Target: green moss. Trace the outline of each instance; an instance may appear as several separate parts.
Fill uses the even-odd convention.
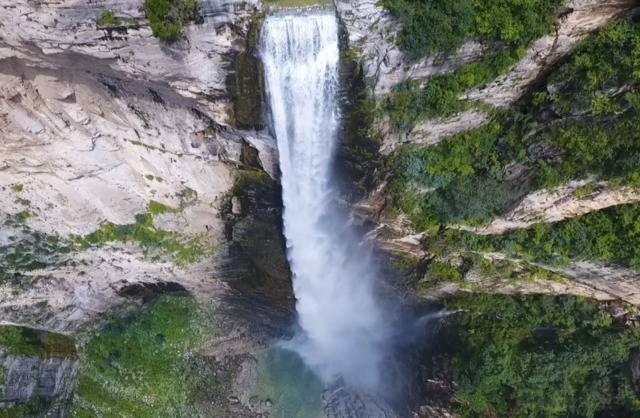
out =
[[[17,183],[13,185],[12,184],[12,189],[17,193],[18,193],[22,192],[24,188],[23,184]]]
[[[140,141],[134,140],[129,141],[129,142],[135,145],[141,146],[150,150],[159,150],[157,147],[151,146],[153,145],[146,144]],[[160,150],[162,152],[165,152],[161,150]]]
[[[141,247],[145,255],[154,258],[162,256],[170,256],[176,264],[180,266],[198,261],[204,257],[213,253],[214,249],[204,234],[200,234],[193,236],[188,236],[175,232],[156,228],[153,222],[153,216],[170,210],[164,205],[155,201],[151,201],[147,212],[135,216],[135,223],[120,225],[109,222],[102,224],[99,229],[90,234],[83,236],[74,236],[73,241],[79,249],[85,249],[91,247],[100,247],[110,242],[133,243]]]
[[[16,215],[17,219],[21,222],[25,222],[24,221],[32,216],[33,216],[33,214],[27,210],[25,210],[18,212]]]
[[[76,358],[76,351],[73,339],[63,334],[49,332],[21,326],[4,325],[0,325],[0,346],[10,354],[17,355],[33,355],[45,358],[55,357]]]
[[[556,417],[635,416],[640,412],[640,404],[630,381],[627,365],[631,355],[640,346],[640,331],[635,327],[627,328],[592,303],[579,298],[556,296],[528,296],[476,295],[458,299],[448,304],[448,309],[465,309],[456,319],[456,338],[451,347],[454,351],[451,366],[457,387],[455,398],[457,413],[462,417]]]
[[[148,212],[152,215],[164,214],[165,213],[170,211],[172,210],[165,205],[160,202],[153,200],[151,200],[148,205]]]
[[[202,18],[199,13],[197,0],[178,0],[174,1],[164,0],[144,0],[144,6],[145,14],[149,21],[154,36],[164,41],[171,42],[178,40],[183,34],[183,27],[190,22],[202,23]]]
[[[1,247],[0,248],[0,282],[20,277],[24,272],[31,271],[43,268],[49,265],[55,265],[63,262],[64,256],[74,250],[72,243],[57,237],[36,232],[32,232],[27,228],[27,235],[20,241]]]
[[[120,24],[121,20],[117,17],[115,16],[111,10],[104,10],[96,22],[98,26],[115,26]]]
[[[37,397],[33,397],[28,401],[9,408],[0,410],[0,418],[30,418],[38,416],[42,414],[42,411],[39,404]]]
[[[196,389],[195,384],[199,371],[192,366],[195,353],[205,338],[214,335],[214,330],[210,327],[211,317],[192,297],[162,296],[139,311],[124,317],[112,317],[107,325],[91,336],[81,353],[81,367],[72,416],[79,417],[116,416],[155,417],[196,416],[192,403],[192,395]]]

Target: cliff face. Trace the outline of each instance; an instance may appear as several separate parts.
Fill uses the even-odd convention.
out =
[[[186,413],[210,416],[268,416],[272,401],[256,399],[259,350],[290,321],[293,301],[281,227],[281,205],[275,144],[264,126],[262,99],[264,92],[256,50],[263,4],[255,0],[199,1],[202,23],[185,25],[184,36],[172,44],[154,38],[140,1],[0,2],[0,253],[0,338],[17,324],[69,334],[80,352],[43,350],[39,340],[28,339],[28,351],[14,339],[0,339],[0,412],[66,416],[72,405],[101,413],[94,393],[111,393],[110,370],[126,373],[126,350],[117,343],[140,333],[144,353],[159,353],[186,340],[170,340],[176,327],[197,342],[163,359],[183,365],[184,378],[216,382],[213,390],[189,395]],[[533,92],[559,97],[563,84],[548,79],[589,34],[632,12],[634,2],[623,0],[571,0],[555,11],[553,31],[527,44],[518,60],[506,71],[453,97],[469,105],[447,115],[421,118],[406,130],[397,130],[383,105],[407,82],[423,88],[433,80],[478,62],[502,45],[468,38],[453,51],[411,58],[398,44],[400,20],[376,2],[367,0],[336,0],[335,6],[346,33],[345,56],[353,60],[343,74],[352,84],[347,99],[348,133],[356,139],[343,154],[361,188],[374,190],[356,204],[355,219],[375,225],[368,237],[397,258],[414,275],[409,293],[436,303],[466,293],[575,295],[604,302],[621,301],[638,306],[638,270],[601,260],[587,261],[562,251],[565,264],[554,263],[557,252],[539,260],[536,254],[516,253],[525,244],[510,233],[562,222],[640,200],[637,186],[600,179],[588,172],[553,187],[531,188],[532,159],[547,157],[552,163],[567,157],[547,144],[533,144],[520,153],[531,157],[522,162],[514,151],[505,165],[485,175],[501,174],[516,197],[481,224],[445,219],[435,228],[416,221],[410,204],[394,207],[397,165],[408,149],[428,152],[454,139],[473,140],[454,135],[487,127],[520,106],[535,109],[530,117],[540,123],[520,135],[526,139],[543,128],[595,116],[575,106],[544,102],[542,110],[524,100]],[[324,392],[325,411],[332,416],[395,415],[374,401],[338,386]],[[196,305],[215,305],[215,318],[200,318],[214,329],[192,329],[193,323],[173,324],[175,306],[182,307],[184,294],[195,296]],[[605,88],[603,95],[621,106],[600,118],[609,121],[633,107],[623,96],[632,88],[628,85]],[[448,405],[424,404],[419,416],[451,416]],[[412,192],[422,198],[442,186],[412,185]],[[424,382],[427,393],[449,377],[437,376]],[[117,23],[97,24],[107,9],[117,18]],[[523,240],[550,246],[534,233]],[[150,403],[173,411],[173,401]],[[415,158],[401,168],[414,168],[422,162]],[[476,150],[473,161],[491,160]],[[486,191],[475,184],[474,196]],[[171,308],[162,311],[165,295]],[[460,161],[447,161],[445,171]],[[73,402],[79,375],[81,385]],[[210,338],[196,339],[204,331]]]
[[[203,21],[185,26],[183,35],[176,42],[164,42],[153,36],[140,1],[9,2],[0,2],[0,197],[3,202],[0,213],[0,333],[16,324],[71,334],[82,347],[84,382],[92,361],[85,346],[98,343],[89,336],[102,333],[104,323],[153,303],[160,295],[193,294],[203,306],[215,305],[219,315],[206,322],[224,331],[220,338],[236,342],[243,357],[261,345],[279,327],[247,329],[263,323],[260,318],[236,317],[225,312],[258,297],[265,312],[290,310],[291,291],[280,226],[280,201],[274,140],[263,129],[261,74],[255,51],[262,4],[251,1],[203,1],[197,6]],[[18,342],[0,339],[3,384],[0,412],[67,416],[78,375],[78,359],[9,354]],[[111,11],[117,22],[97,24],[104,12]],[[225,356],[219,356],[221,369],[229,366]],[[204,354],[198,362],[216,363]],[[241,259],[254,260],[248,268]],[[83,394],[94,389],[84,384]],[[201,410],[211,407],[205,401]]]
[[[259,5],[245,2],[202,3],[203,24],[187,26],[184,38],[169,45],[152,36],[139,2],[90,3],[68,1],[48,5],[25,2],[3,4],[0,49],[0,126],[3,131],[1,173],[2,215],[5,220],[22,213],[20,223],[2,229],[1,242],[7,249],[15,248],[22,239],[31,242],[37,236],[72,242],[98,231],[103,224],[136,225],[136,215],[147,213],[151,201],[165,206],[152,222],[155,230],[174,234],[180,242],[196,238],[212,250],[224,241],[224,223],[219,215],[224,197],[234,183],[234,165],[244,165],[243,149],[256,149],[253,166],[275,175],[274,141],[263,133],[234,129],[235,59],[244,49],[251,19]],[[82,248],[49,255],[59,261],[34,268],[4,264],[32,281],[34,285],[2,300],[5,320],[63,330],[74,329],[112,304],[120,287],[139,281],[178,281],[196,287],[214,272],[211,268],[187,263],[177,269],[169,256],[164,264],[152,263],[135,240],[124,239],[125,251]],[[111,10],[121,21],[120,25],[98,26],[95,22],[105,10]],[[15,293],[16,284],[2,281],[2,295]],[[35,304],[43,309],[26,310],[21,307]]]
[[[360,62],[370,97],[378,104],[372,132],[379,141],[377,160],[394,161],[408,146],[423,151],[459,134],[477,129],[495,120],[496,108],[508,109],[520,106],[518,100],[535,89],[557,70],[559,65],[570,57],[576,46],[594,32],[610,23],[632,15],[635,2],[622,0],[602,1],[578,0],[566,2],[555,13],[553,31],[529,44],[517,62],[502,75],[460,94],[459,99],[471,101],[471,106],[448,116],[421,119],[407,130],[400,132],[392,126],[384,108],[386,99],[394,94],[394,89],[408,81],[425,86],[438,77],[453,74],[456,70],[480,60],[499,46],[468,39],[454,52],[432,54],[419,58],[412,57],[397,44],[402,25],[391,12],[376,2],[336,1],[336,7],[348,34],[348,47],[353,49]],[[588,173],[580,173],[585,178],[568,181],[560,186],[524,193],[503,212],[481,226],[448,225],[454,228],[481,234],[499,234],[541,223],[553,223],[619,205],[630,204],[638,201],[636,187],[598,182]],[[390,185],[386,182],[397,174],[397,166],[384,173],[380,171],[368,197],[355,204],[356,218],[372,221],[375,226],[369,236],[387,251],[402,253],[421,259],[426,256],[424,243],[430,241],[432,232],[418,232],[405,214],[388,216]],[[588,281],[578,279],[573,290],[570,283],[560,287],[548,283],[541,286],[525,286],[520,290],[525,293],[548,292],[584,294]],[[515,161],[505,168],[505,177],[522,176],[522,182],[527,183],[527,168]],[[616,275],[611,275],[603,265],[594,267],[601,275],[615,281]],[[589,293],[598,298],[603,286],[593,285]],[[514,288],[503,283],[505,292],[513,294]],[[575,118],[589,117],[583,113],[570,115]],[[499,291],[500,286],[493,282],[492,291]],[[616,297],[626,292],[614,292]],[[548,91],[556,87],[549,84]],[[619,276],[629,277],[621,271]],[[430,193],[427,188],[420,193]]]

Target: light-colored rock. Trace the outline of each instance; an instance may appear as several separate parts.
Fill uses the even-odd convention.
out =
[[[444,139],[455,134],[482,126],[489,120],[489,116],[483,111],[476,109],[466,110],[450,118],[430,120],[426,120],[418,124],[409,132],[405,134],[400,134],[392,132],[388,127],[383,128],[383,139],[380,151],[383,155],[387,155],[391,153],[398,147],[405,144],[426,145],[436,145]]]
[[[274,178],[277,174],[277,156],[273,139],[267,133],[237,130],[227,125],[233,118],[228,81],[236,54],[243,50],[251,16],[261,5],[256,0],[206,1],[199,3],[205,23],[185,27],[185,39],[169,45],[153,37],[142,12],[142,2],[125,0],[96,2],[63,0],[51,3],[0,1],[0,201],[0,223],[24,210],[32,214],[24,223],[32,234],[40,233],[62,237],[90,234],[103,223],[132,224],[136,214],[145,212],[151,199],[183,211],[158,215],[154,220],[156,227],[188,236],[200,236],[212,249],[226,241],[220,213],[221,204],[234,181],[233,171],[240,161],[242,147],[248,144],[257,150],[259,162]],[[26,273],[24,282],[1,281],[0,286],[0,317],[5,321],[57,330],[73,331],[125,299],[117,293],[126,286],[138,283],[175,282],[203,298],[225,291],[225,286],[216,280],[218,262],[209,257],[198,264],[179,267],[168,258],[152,262],[136,245],[110,245],[62,256],[67,262]],[[118,29],[96,28],[96,20],[104,10],[112,10],[116,16],[133,19]],[[9,245],[25,236],[19,228],[0,227],[0,245]]]
[[[594,183],[592,192],[585,196],[579,197],[575,196],[576,189],[591,182],[587,180],[581,181],[572,181],[563,186],[548,190],[535,191],[526,196],[517,206],[504,215],[498,217],[485,227],[477,228],[457,226],[461,229],[468,230],[483,235],[501,234],[512,229],[526,228],[536,223],[552,223],[609,207],[624,204],[632,203],[640,201],[640,190],[629,187],[610,188],[606,183]]]
[[[246,32],[251,15],[260,5],[259,0],[206,0],[200,2],[200,10],[205,19],[203,24],[188,26],[185,31],[186,39],[169,45],[154,38],[144,16],[142,2],[130,0],[111,0],[96,2],[85,0],[64,0],[42,4],[25,0],[13,1],[3,0],[0,4],[0,58],[21,56],[27,45],[46,54],[55,54],[72,51],[87,56],[104,59],[104,66],[127,73],[139,78],[165,80],[184,95],[191,97],[201,96],[215,99],[217,103],[213,105],[221,119],[225,117],[230,95],[227,94],[226,79],[230,62],[229,57],[243,45],[242,38]],[[115,16],[134,20],[119,29],[105,29],[96,27],[96,21],[104,10],[112,10]]]
[[[408,79],[419,80],[443,73],[451,71],[460,65],[477,59],[486,49],[480,44],[471,40],[465,43],[451,56],[438,55],[434,56],[428,56],[418,60],[411,60],[398,46],[395,41],[401,24],[391,15],[389,11],[378,5],[378,0],[336,0],[335,4],[337,12],[347,31],[349,39],[349,47],[358,50],[363,62],[363,68],[365,76],[371,79],[373,94],[377,96],[387,93],[400,82]]]
[[[30,286],[22,286],[17,292],[14,283],[6,282],[0,283],[0,317],[5,321],[26,326],[36,326],[58,332],[73,332],[89,320],[96,319],[113,306],[127,301],[117,293],[128,285],[140,283],[173,282],[181,285],[201,299],[209,299],[225,290],[226,285],[213,278],[215,274],[214,264],[210,258],[194,265],[190,265],[180,268],[170,261],[154,261],[144,257],[139,248],[132,245],[122,246],[113,246],[98,249],[93,249],[72,255],[65,265],[32,271],[25,275],[24,284],[28,282]]]
[[[576,281],[599,291],[610,295],[614,298],[621,300],[633,305],[640,306],[640,272],[630,269],[613,266],[608,266],[586,261],[573,261],[566,267],[554,267],[539,265],[541,267],[568,275]]]

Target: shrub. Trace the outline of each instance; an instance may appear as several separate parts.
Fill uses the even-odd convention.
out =
[[[498,417],[558,417],[637,416],[640,406],[632,386],[626,366],[631,354],[640,346],[640,333],[636,327],[628,328],[613,323],[613,319],[596,305],[579,298],[567,296],[542,296],[475,295],[461,298],[448,304],[448,308],[467,310],[456,321],[457,336],[452,363],[454,379],[458,387],[455,396],[458,406],[457,411],[463,418]],[[618,415],[606,415],[615,410]]]
[[[104,10],[96,22],[98,26],[112,26],[119,25],[121,21],[118,17],[114,16],[113,12],[110,10]]]
[[[381,4],[399,18],[403,28],[398,37],[398,44],[414,57],[418,57],[442,51],[450,52],[458,48],[466,37],[475,37],[488,42],[498,41],[510,45],[524,45],[548,32],[552,27],[555,12],[562,0],[434,0],[430,1],[418,0],[383,0]]]
[[[183,26],[189,22],[201,23],[202,18],[199,14],[197,0],[178,0],[174,1],[166,0],[145,0],[144,5],[145,15],[149,20],[153,35],[165,41],[171,42],[175,41],[181,37],[183,32]]]

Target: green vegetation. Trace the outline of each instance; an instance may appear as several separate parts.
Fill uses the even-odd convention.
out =
[[[30,231],[28,229],[28,234],[21,240],[4,246],[0,246],[0,282],[18,278],[25,272],[41,269],[49,265],[54,265],[63,261],[63,256],[73,251],[73,247],[72,243],[54,236]]]
[[[499,417],[527,418],[536,417],[555,417],[636,416],[640,411],[640,402],[634,392],[627,367],[631,355],[640,345],[640,333],[637,327],[626,328],[594,304],[578,298],[562,296],[532,296],[476,295],[462,298],[449,303],[448,309],[463,309],[468,312],[459,315],[456,321],[457,337],[452,346],[454,353],[452,361],[453,376],[458,388],[455,395],[458,413],[464,418]]]
[[[464,247],[478,251],[499,251],[516,256],[523,256],[528,259],[536,261],[557,264],[562,264],[571,259],[610,262],[640,270],[640,204],[628,204],[590,213],[553,224],[537,224],[529,228],[510,232],[499,236],[480,236],[470,233],[452,231],[448,234],[453,242],[462,243]]]
[[[22,192],[24,188],[23,184],[17,183],[13,185],[12,184],[12,189],[17,193],[18,193]]]
[[[498,42],[508,45],[525,45],[551,30],[555,12],[563,1],[559,0],[437,0],[430,1],[410,0],[383,0],[381,4],[399,18],[403,28],[398,37],[398,44],[412,55],[418,57],[442,51],[451,52],[458,48],[466,38],[475,38],[487,42]]]
[[[104,10],[96,22],[98,26],[115,26],[120,24],[121,20],[117,17],[115,16],[111,10]]]
[[[492,0],[488,1],[472,0],[436,0],[427,2],[416,0],[383,0],[382,4],[400,19],[403,28],[397,39],[400,46],[415,58],[440,52],[452,53],[469,37],[491,45],[492,52],[476,61],[461,66],[452,73],[437,76],[425,82],[408,81],[398,85],[382,104],[382,109],[389,115],[391,126],[398,132],[408,132],[420,119],[449,116],[471,106],[458,98],[468,89],[489,82],[505,72],[522,57],[526,46],[533,40],[538,38],[551,30],[555,14],[562,0]]]
[[[163,214],[170,211],[174,211],[168,207],[160,202],[153,200],[151,200],[148,205],[148,212],[152,215],[156,215]]]
[[[84,236],[72,236],[68,239],[33,231],[23,222],[33,214],[28,211],[22,211],[7,218],[3,225],[22,229],[18,237],[14,237],[11,243],[0,247],[0,282],[22,278],[25,272],[42,269],[48,266],[64,264],[68,262],[68,255],[92,247],[101,247],[110,242],[132,243],[140,246],[145,256],[157,259],[164,256],[172,258],[178,266],[196,262],[213,253],[215,249],[205,233],[190,236],[177,232],[163,230],[156,227],[153,220],[155,216],[167,213],[178,214],[197,198],[195,191],[185,187],[179,195],[180,205],[176,208],[171,208],[158,201],[150,201],[146,212],[136,215],[135,223],[120,225],[109,222],[103,223],[96,231]]]
[[[155,215],[165,213],[170,210],[175,211],[156,201],[151,201],[146,213],[136,215],[135,223],[119,225],[111,222],[103,223],[98,230],[85,236],[73,236],[73,243],[80,249],[85,249],[91,247],[100,247],[109,242],[133,243],[142,248],[144,255],[156,259],[163,255],[172,257],[178,266],[195,262],[208,255],[212,254],[213,248],[203,233],[190,237],[176,232],[159,229],[154,225],[153,219]]]
[[[501,48],[475,62],[463,65],[451,73],[437,76],[424,83],[409,80],[399,84],[382,102],[382,110],[388,115],[391,126],[396,132],[406,132],[411,130],[417,122],[426,118],[449,116],[466,109],[473,105],[473,103],[458,99],[465,91],[475,86],[488,82],[505,73],[522,55],[524,50],[519,48],[512,50],[508,48]]]
[[[107,325],[93,334],[80,354],[81,363],[79,379],[72,415],[78,417],[123,416],[145,418],[188,416],[195,416],[191,400],[194,392],[198,371],[192,364],[195,353],[205,337],[213,335],[210,316],[192,297],[162,296],[139,311],[124,317],[113,317]]]
[[[449,282],[456,283],[462,281],[462,276],[458,269],[454,268],[450,264],[437,260],[431,262],[427,271],[427,275],[432,279],[433,279],[437,282]]]
[[[171,42],[175,41],[181,37],[183,33],[183,26],[190,22],[201,23],[202,19],[199,13],[197,0],[177,0],[173,1],[167,0],[145,0],[144,5],[145,15],[149,20],[153,35],[165,41]]]
[[[587,178],[592,175],[615,184],[640,185],[640,127],[637,123],[640,112],[640,59],[632,59],[640,54],[640,24],[625,19],[608,26],[579,46],[569,60],[559,67],[544,89],[536,90],[514,110],[498,112],[490,123],[477,129],[449,137],[436,146],[422,147],[403,147],[387,168],[392,178],[390,190],[395,199],[396,208],[407,213],[419,229],[435,231],[441,224],[455,223],[482,224],[502,212],[528,191],[557,186],[572,179]]]
[[[0,325],[0,347],[11,355],[33,355],[45,358],[53,357],[76,358],[76,351],[73,339],[63,334],[38,330],[26,327],[9,325]]]
[[[38,416],[42,414],[38,399],[34,395],[28,402],[17,405],[9,408],[0,410],[0,418],[30,418]]]

